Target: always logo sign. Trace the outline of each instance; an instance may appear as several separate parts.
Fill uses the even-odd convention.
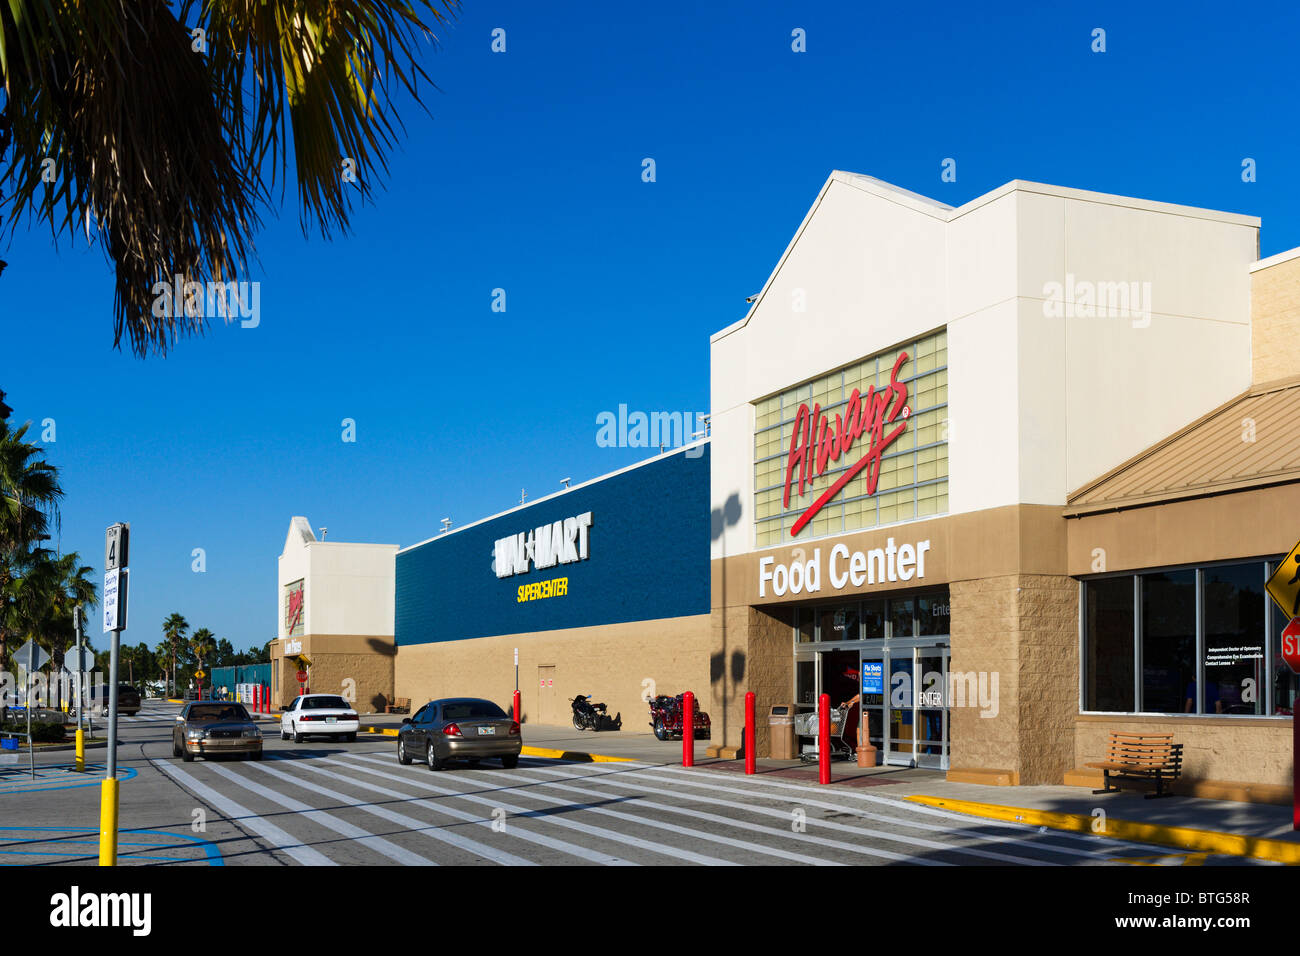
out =
[[[824,474],[832,462],[838,463],[866,435],[870,443],[861,457],[846,470],[800,515],[791,528],[791,537],[796,536],[823,507],[834,498],[865,468],[867,495],[875,495],[880,473],[882,455],[906,429],[911,412],[907,404],[908,392],[906,384],[899,381],[900,369],[909,360],[908,352],[900,352],[893,366],[889,385],[878,392],[873,384],[864,397],[856,387],[851,394],[843,414],[835,412],[833,424],[822,412],[820,404],[800,406],[796,416],[786,467],[783,507],[789,511],[792,491],[797,476],[798,496],[803,498],[807,484]]]

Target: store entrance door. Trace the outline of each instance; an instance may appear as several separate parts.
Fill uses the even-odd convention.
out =
[[[883,762],[893,765],[947,769],[950,747],[947,699],[949,650],[947,644],[889,650],[886,689],[888,696],[888,737]]]

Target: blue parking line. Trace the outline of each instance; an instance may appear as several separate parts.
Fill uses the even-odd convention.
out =
[[[162,850],[178,849],[184,844],[173,841],[188,841],[203,851],[208,866],[224,866],[224,860],[218,847],[210,841],[190,834],[150,829],[134,828],[120,831],[120,835],[149,835],[162,837],[174,842],[169,843],[119,842],[119,846],[133,846],[152,847]],[[17,827],[0,827],[0,835],[9,832],[29,833],[42,832],[60,832],[87,835],[92,832],[83,827],[39,826]],[[201,859],[155,855],[151,855],[137,850],[121,855],[134,860],[161,860],[183,862],[201,862]],[[18,855],[57,857],[85,856],[85,853],[64,853],[56,851],[9,851],[0,847],[0,856],[11,854]],[[47,841],[19,839],[19,843],[34,843],[45,842],[65,844],[97,844],[98,840],[63,839],[53,838]],[[19,864],[0,864],[5,865],[23,865]]]
[[[52,851],[6,851],[0,855],[22,855],[40,857],[86,857],[95,856],[95,854],[89,854],[85,852],[71,853]],[[193,858],[143,855],[132,855],[131,859],[140,859],[185,862],[196,862]],[[21,864],[7,864],[11,865],[23,865]],[[119,859],[123,857],[119,853]]]
[[[25,784],[0,782],[0,796],[16,793],[26,793],[94,786],[102,782],[102,776],[89,776],[88,778],[75,783],[62,783],[55,785],[41,785],[41,780]],[[118,781],[130,780],[138,775],[136,768],[119,768]],[[102,772],[103,767],[94,767],[87,765],[85,772],[88,775]],[[75,765],[57,765],[53,767],[38,768],[38,773],[43,769],[70,769]],[[29,773],[24,769],[23,774]]]

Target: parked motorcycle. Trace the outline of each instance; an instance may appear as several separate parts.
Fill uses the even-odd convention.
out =
[[[608,717],[606,704],[602,702],[591,702],[591,695],[580,695],[570,700],[573,717],[573,725],[575,729],[580,731],[585,730],[598,731],[606,728],[616,730],[621,729],[621,713],[617,714],[612,719]]]
[[[683,694],[674,696],[660,695],[649,700],[651,726],[657,739],[664,741],[674,738],[681,738],[684,730],[683,713]],[[708,714],[700,709],[698,699],[694,703],[694,734],[697,739],[709,739],[711,734],[711,722]]]

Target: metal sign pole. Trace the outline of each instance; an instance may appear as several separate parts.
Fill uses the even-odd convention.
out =
[[[31,698],[32,670],[30,666],[33,655],[29,653],[28,664],[24,673],[26,685],[25,705],[29,759],[29,769],[31,777],[35,780],[34,761],[34,742],[32,737],[31,716]]]
[[[83,645],[84,637],[82,611],[81,606],[77,604],[74,608],[75,649],[77,666],[73,673],[74,687],[74,706],[76,717],[75,748],[75,768],[77,772],[85,772],[85,742],[83,728],[83,706],[82,687]]]
[[[106,774],[101,786],[101,811],[99,853],[99,866],[115,866],[117,853],[118,809],[118,789],[116,752],[118,720],[118,676],[120,635],[126,624],[128,524],[118,523],[108,528],[106,533],[104,609],[104,630],[110,634],[108,738],[106,748]]]

